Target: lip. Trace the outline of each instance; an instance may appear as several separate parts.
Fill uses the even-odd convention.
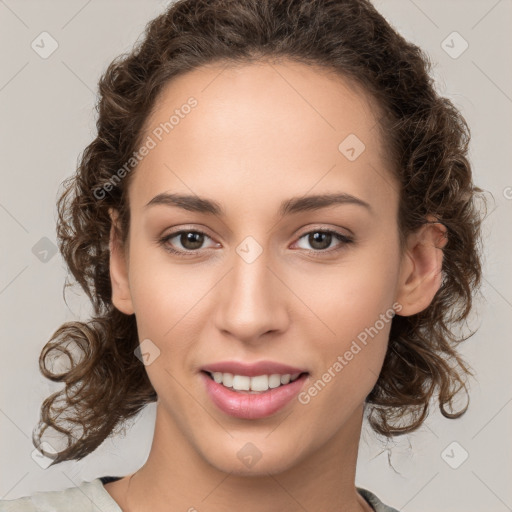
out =
[[[226,361],[214,363],[201,367],[200,369],[207,372],[217,372],[228,373],[253,377],[253,376],[277,374],[285,375],[283,374],[307,373],[307,370],[272,361],[265,360],[251,364],[235,361]]]
[[[278,412],[291,402],[299,394],[310,374],[305,373],[294,381],[288,384],[259,393],[252,393],[241,391],[235,391],[216,382],[207,374],[205,370],[199,374],[203,380],[208,395],[214,404],[224,413],[237,418],[248,419],[258,419],[270,416]]]

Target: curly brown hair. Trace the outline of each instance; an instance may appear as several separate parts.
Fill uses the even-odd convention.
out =
[[[114,59],[99,81],[97,136],[81,154],[77,172],[64,182],[64,191],[58,201],[58,245],[72,275],[91,301],[95,312],[89,322],[67,322],[58,329],[44,347],[39,358],[40,370],[46,378],[66,384],[64,388],[48,397],[42,404],[40,421],[33,433],[33,444],[56,463],[85,457],[147,404],[158,399],[141,361],[133,354],[139,344],[135,315],[124,315],[112,305],[109,266],[110,208],[120,213],[119,239],[125,244],[129,227],[128,188],[134,172],[126,171],[126,164],[140,145],[145,124],[164,85],[177,76],[210,63],[219,62],[233,65],[271,58],[283,58],[328,69],[362,87],[379,106],[383,114],[378,124],[399,185],[399,227],[401,248],[408,235],[423,225],[430,214],[448,229],[442,266],[442,283],[430,305],[417,315],[393,317],[387,353],[376,385],[366,399],[372,429],[388,438],[416,430],[425,419],[437,387],[440,412],[447,418],[458,418],[469,406],[456,413],[446,410],[460,389],[467,390],[463,376],[474,375],[457,352],[457,344],[473,335],[458,338],[454,328],[466,320],[472,308],[472,295],[479,289],[481,277],[481,224],[484,218],[475,201],[484,191],[474,186],[467,153],[470,134],[466,121],[452,103],[435,92],[429,57],[418,47],[402,38],[368,0],[179,0],[146,25],[144,36],[129,52]],[[42,435],[49,426],[66,436],[67,448],[55,454],[43,450]],[[60,371],[51,366],[66,354],[69,366]],[[410,421],[399,425],[409,415]]]

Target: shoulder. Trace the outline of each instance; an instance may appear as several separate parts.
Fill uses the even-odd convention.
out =
[[[375,494],[368,490],[360,487],[356,487],[359,493],[373,508],[377,512],[400,512],[394,508],[384,504]]]
[[[69,512],[70,509],[74,512],[123,512],[106,490],[100,478],[97,478],[90,482],[83,482],[77,486],[58,491],[40,491],[27,496],[11,500],[0,500],[0,512],[41,512],[45,511],[60,512]]]

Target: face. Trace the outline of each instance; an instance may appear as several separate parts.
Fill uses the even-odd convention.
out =
[[[130,224],[127,249],[112,256],[111,269],[114,305],[127,314],[135,313],[140,341],[147,340],[151,362],[145,368],[158,396],[159,413],[168,427],[193,453],[222,471],[264,473],[289,468],[351,428],[383,365],[393,312],[422,305],[405,300],[411,259],[403,263],[399,249],[397,186],[387,165],[377,122],[379,114],[366,96],[347,81],[302,64],[283,62],[273,65],[261,63],[223,69],[220,65],[193,70],[167,85],[146,125],[143,140],[151,147],[134,172],[129,188]],[[307,373],[288,401],[274,412],[250,418],[234,416],[216,404],[207,390],[213,381],[200,369],[218,362],[232,361],[250,364],[265,360],[289,365]],[[246,444],[263,455],[252,469],[241,464],[237,453]],[[165,194],[189,195],[190,201],[175,202]],[[307,197],[338,195],[338,201],[311,199]]]

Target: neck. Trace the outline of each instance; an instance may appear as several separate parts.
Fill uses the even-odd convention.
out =
[[[314,510],[320,512],[365,512],[373,510],[358,493],[355,487],[355,473],[362,422],[363,407],[358,408],[342,430],[322,446],[314,447],[311,453],[306,453],[290,467],[273,468],[256,472],[257,462],[249,475],[235,468],[227,472],[215,467],[199,455],[193,444],[194,440],[184,437],[173,419],[158,401],[154,438],[147,461],[126,483],[122,508],[126,512],[150,510],[154,512],[173,510],[221,512],[235,507],[250,512],[262,511],[295,512],[299,510]]]

